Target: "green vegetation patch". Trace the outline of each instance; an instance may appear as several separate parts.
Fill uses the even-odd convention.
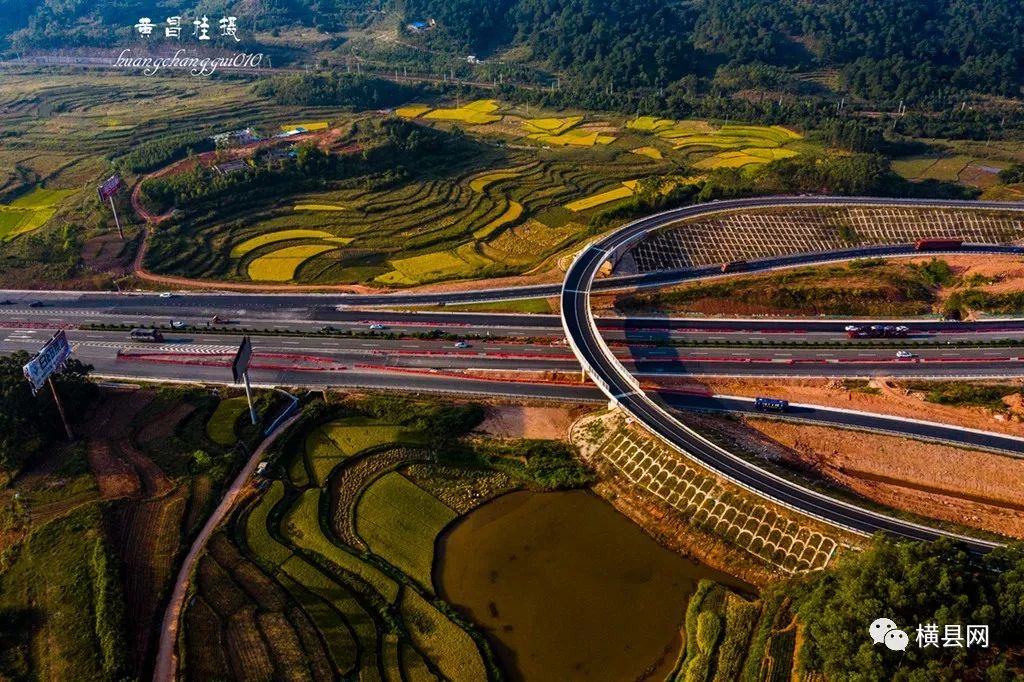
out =
[[[949,281],[944,271],[949,267],[943,260],[916,266],[905,263],[863,263],[855,261],[849,264],[796,269],[765,275],[744,276],[666,291],[629,295],[616,302],[617,307],[624,311],[648,310],[706,312],[738,311],[786,314],[820,315],[883,316],[918,315],[929,313],[937,299],[937,287]]]
[[[474,641],[466,632],[415,591],[410,589],[404,589],[400,609],[413,641],[438,667],[443,675],[449,680],[484,680],[489,678],[482,658]]]
[[[105,542],[99,510],[93,506],[80,509],[41,527],[30,536],[10,566],[0,576],[0,642],[18,642],[16,646],[0,649],[0,667],[14,679],[88,680],[119,679],[125,674],[123,617],[123,605],[118,569]]]
[[[430,587],[436,535],[457,516],[455,512],[397,472],[391,472],[379,478],[364,491],[356,507],[355,516],[356,531],[373,552],[425,586]]]
[[[292,551],[272,537],[269,530],[269,516],[272,508],[282,500],[284,495],[284,484],[280,481],[274,481],[270,488],[264,493],[259,502],[250,512],[246,520],[245,533],[246,543],[249,549],[258,556],[266,563],[272,566],[277,566],[288,560],[292,555]]]
[[[336,420],[321,427],[323,434],[329,438],[345,456],[350,456],[374,447],[393,443],[409,445],[421,445],[425,442],[423,434],[416,429],[394,424],[383,423],[376,419],[356,416]]]
[[[281,529],[286,538],[300,548],[313,552],[339,567],[360,577],[376,590],[390,603],[395,602],[398,596],[399,585],[384,573],[337,545],[324,534],[320,520],[320,505],[322,489],[311,489],[302,493],[296,502],[282,520]]]
[[[1020,387],[1007,384],[982,384],[954,381],[937,382],[925,381],[912,381],[905,384],[906,389],[923,392],[926,400],[938,404],[954,406],[968,406],[983,407],[997,411],[1006,411],[1008,408],[1003,398],[1020,393]]]
[[[235,427],[240,416],[248,411],[248,400],[244,397],[235,397],[220,401],[216,409],[211,416],[206,427],[207,434],[212,441],[224,447],[229,447],[235,444],[237,438]]]

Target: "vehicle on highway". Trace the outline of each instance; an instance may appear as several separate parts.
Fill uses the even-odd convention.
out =
[[[909,335],[910,327],[903,325],[872,325],[868,326],[848,325],[845,329],[849,338],[903,338]]]
[[[382,330],[386,329],[386,326],[382,324],[378,323],[374,323],[369,326],[370,331],[371,330]]]
[[[42,301],[36,300],[29,303],[28,307],[33,308],[40,308],[45,306],[45,305]]]
[[[747,260],[737,260],[723,263],[720,268],[721,272],[733,272],[743,270],[747,268],[748,264]]]
[[[759,411],[782,413],[788,411],[789,403],[787,400],[765,397],[757,397],[755,400],[755,409]]]
[[[915,243],[915,251],[938,251],[956,249],[962,248],[963,243],[963,239],[947,238],[927,238],[923,239],[918,239]]]
[[[227,323],[227,319],[223,318],[218,315],[214,315],[211,321],[214,324],[218,324]]]
[[[186,327],[187,323],[183,321],[179,320],[170,320],[170,326],[175,329],[182,329]]]
[[[172,298],[173,296],[174,295],[170,292],[163,292],[159,294],[159,298],[166,299]]]
[[[131,340],[143,342],[163,342],[164,338],[161,332],[158,330],[150,328],[136,328],[131,330],[129,335]]]
[[[909,359],[915,357],[914,353],[906,350],[900,350],[896,352],[896,358],[901,359]]]
[[[455,346],[453,347],[462,349],[471,347],[470,346],[470,345],[467,341],[460,340],[453,345]]]
[[[1,301],[0,300],[0,305],[13,305],[13,301],[9,299],[5,299]]]

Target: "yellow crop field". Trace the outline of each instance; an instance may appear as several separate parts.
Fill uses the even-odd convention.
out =
[[[693,167],[710,170],[720,168],[738,168],[752,164],[764,164],[767,160],[746,153],[742,151],[725,151],[695,163]]]
[[[298,267],[311,258],[336,248],[336,245],[301,245],[280,249],[256,259],[249,264],[248,273],[250,279],[257,281],[270,281],[283,282],[292,280]]]
[[[675,125],[675,121],[667,119],[663,119],[652,116],[641,116],[626,123],[627,128],[644,131],[656,132],[670,128]]]
[[[740,150],[742,152],[764,160],[768,162],[798,156],[798,152],[791,149],[781,148],[747,148]]]
[[[570,130],[564,133],[556,135],[536,133],[527,136],[531,139],[548,144],[558,146],[574,146],[589,147],[599,144],[605,145],[613,142],[616,138],[610,135],[605,135],[597,132],[584,130]]]
[[[552,134],[557,135],[565,132],[582,122],[584,117],[581,115],[561,118],[545,118],[527,119],[522,122],[523,126],[529,133]]]
[[[46,224],[55,214],[59,203],[76,192],[75,190],[65,190],[45,189],[37,187],[29,193],[20,197],[9,204],[0,204],[0,239],[8,241],[18,236],[35,230]]]
[[[230,253],[230,258],[238,258],[261,246],[278,242],[299,239],[321,239],[337,244],[349,244],[354,239],[345,237],[337,237],[326,231],[310,229],[291,229],[263,234],[249,239],[233,247]]]
[[[631,150],[632,153],[650,158],[656,160],[664,159],[661,151],[654,147],[650,146],[636,148]]]
[[[518,220],[522,215],[524,208],[520,203],[511,200],[505,212],[500,216],[474,232],[473,237],[482,241],[501,228]]]
[[[598,194],[573,201],[565,205],[566,209],[576,212],[587,210],[614,201],[631,197],[634,193],[634,189],[632,189],[623,182],[623,186]]]
[[[475,177],[469,183],[470,189],[476,192],[483,192],[489,185],[501,180],[519,177],[522,173],[524,169],[516,168],[500,170]]]
[[[416,118],[432,110],[432,107],[422,104],[410,104],[405,106],[397,108],[395,112],[399,117],[408,118]]]
[[[328,204],[297,204],[293,210],[300,211],[328,212],[335,211],[342,211],[349,210],[349,208],[342,205]]]
[[[472,275],[480,268],[493,264],[491,260],[476,252],[476,242],[469,242],[455,249],[388,261],[395,270],[376,277],[375,281],[386,284],[408,285],[445,278],[468,277]]]
[[[329,126],[329,122],[325,121],[321,121],[319,122],[306,122],[284,125],[280,127],[282,131],[287,132],[298,128],[302,128],[311,132],[326,130]]]
[[[439,108],[422,115],[425,119],[458,121],[474,125],[492,123],[501,120],[502,116],[493,114],[501,107],[496,100],[478,100],[469,103],[459,108]]]
[[[522,224],[503,231],[493,240],[482,245],[483,250],[501,262],[534,262],[538,254],[548,253],[583,230],[585,226],[571,221],[557,227],[551,227],[536,220],[527,220]]]

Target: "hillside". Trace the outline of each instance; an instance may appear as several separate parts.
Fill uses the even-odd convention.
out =
[[[879,0],[867,4],[838,0],[705,0],[696,4],[662,0],[486,0],[409,0],[405,4],[383,0],[225,0],[203,3],[203,12],[211,16],[236,15],[246,41],[274,42],[267,38],[291,27],[315,27],[327,40],[316,49],[335,49],[367,32],[358,54],[386,63],[435,72],[463,63],[468,53],[502,62],[502,74],[566,79],[567,84],[621,90],[656,87],[664,94],[758,91],[809,95],[825,89],[888,105],[903,100],[913,107],[947,108],[969,93],[1016,98],[1024,84],[1024,18],[1014,0]],[[140,16],[162,17],[185,11],[168,0],[98,0],[91,4],[50,0],[0,0],[0,47],[49,49],[108,44],[110,39],[135,40],[133,26]],[[495,73],[486,68],[473,72],[488,79]],[[435,20],[419,29],[410,24]]]

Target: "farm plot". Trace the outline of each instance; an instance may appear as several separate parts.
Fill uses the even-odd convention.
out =
[[[294,130],[301,129],[309,132],[313,132],[325,130],[330,126],[329,122],[325,121],[317,121],[315,122],[304,122],[289,124],[284,124],[280,126],[280,130],[287,132]]]
[[[705,121],[680,121],[676,122],[650,117],[642,117],[627,123],[627,128],[652,134],[672,144],[675,149],[684,152],[697,168],[705,169],[726,168],[739,168],[750,165],[764,164],[772,161],[797,155],[799,151],[785,147],[803,139],[800,134],[781,126],[766,126],[729,124],[716,129]]]
[[[529,135],[559,135],[564,133],[581,123],[584,118],[581,114],[562,118],[556,118],[558,117],[526,119],[522,121],[523,127]]]
[[[455,512],[397,472],[391,472],[374,481],[362,494],[355,509],[356,532],[366,543],[370,550],[425,586],[430,587],[434,553],[434,544],[437,534],[457,516]]]
[[[55,214],[60,204],[71,195],[75,194],[75,190],[59,190],[37,187],[31,192],[16,199],[8,204],[0,204],[0,239],[7,241],[19,236],[33,231],[45,225]]]
[[[404,589],[400,606],[402,615],[409,629],[413,642],[435,663],[446,678],[452,680],[484,680],[488,678],[485,666],[475,642],[467,633],[414,590]]]
[[[292,551],[272,537],[269,530],[269,516],[271,511],[284,497],[284,485],[279,481],[275,481],[246,517],[245,536],[247,547],[262,560],[272,567],[276,567],[284,563],[292,555]]]
[[[418,115],[424,119],[454,121],[472,125],[486,124],[500,121],[502,116],[494,113],[500,110],[500,104],[495,100],[478,100],[457,108],[438,108]]]
[[[682,459],[648,436],[630,428],[622,427],[609,437],[597,452],[597,456],[606,460],[622,473],[631,483],[657,497],[696,525],[709,531],[766,562],[790,573],[806,571],[824,567],[838,546],[837,541],[821,532],[798,521],[787,512],[753,500],[730,485],[719,481],[714,475]]]
[[[235,426],[240,416],[247,411],[248,404],[246,397],[236,397],[223,400],[219,404],[207,423],[206,431],[209,438],[214,442],[224,447],[231,447],[236,441]]]
[[[424,444],[424,436],[418,431],[412,430],[396,425],[387,424],[371,418],[361,417],[348,417],[328,423],[321,428],[324,433],[340,450],[343,455],[350,456],[369,449],[390,443],[414,445]]]
[[[254,259],[248,266],[248,276],[255,281],[263,281],[284,282],[293,281],[297,270],[302,264],[314,257],[338,247],[331,245],[301,245],[280,249]]]
[[[324,533],[320,525],[320,503],[322,491],[318,489],[309,489],[302,493],[297,502],[288,510],[281,523],[281,530],[288,541],[301,548],[316,554],[345,571],[353,573],[372,587],[389,603],[394,603],[398,596],[398,584],[382,572],[334,543]]]
[[[239,258],[260,247],[285,241],[304,239],[315,239],[344,245],[352,242],[353,238],[339,237],[323,230],[301,229],[293,229],[289,230],[282,230],[264,234],[247,239],[232,248],[230,254],[231,258]]]

